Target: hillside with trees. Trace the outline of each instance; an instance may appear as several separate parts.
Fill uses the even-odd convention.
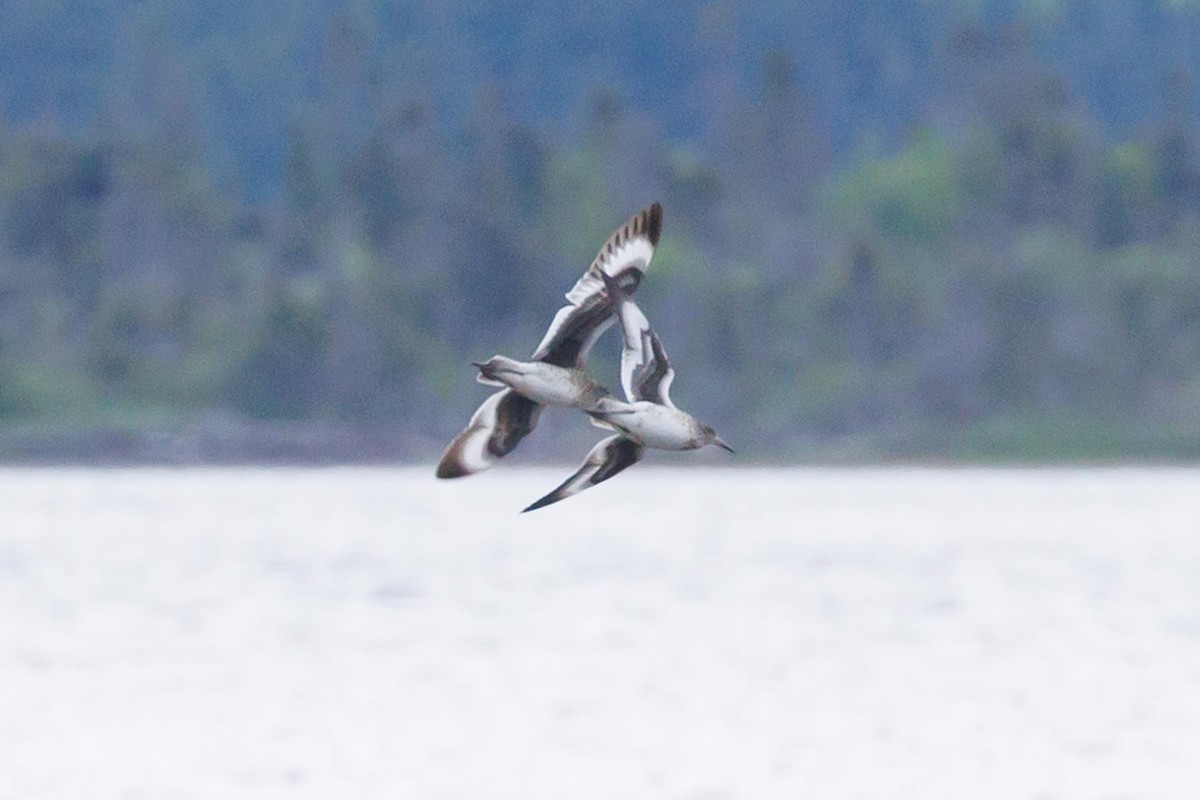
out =
[[[1194,458],[1200,455],[1200,141],[1196,108],[1200,7],[1166,0],[833,3],[613,2],[566,17],[554,2],[231,2],[0,0],[0,459],[101,458],[135,452],[177,461],[243,451],[177,448],[222,438],[252,443],[247,458],[301,452],[333,458],[432,459],[484,396],[467,362],[499,352],[521,357],[533,349],[562,298],[614,226],[654,199],[666,207],[664,238],[638,297],[677,365],[676,401],[711,422],[750,460]],[[590,370],[616,384],[617,344],[599,347]],[[548,436],[536,452],[573,461],[578,449]]]

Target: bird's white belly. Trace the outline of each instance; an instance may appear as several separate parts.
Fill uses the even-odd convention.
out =
[[[577,406],[583,401],[585,391],[579,380],[568,369],[546,364],[538,364],[536,368],[522,374],[505,374],[504,378],[506,383],[519,393],[541,404],[559,406]]]
[[[696,422],[690,415],[676,409],[648,402],[639,402],[632,405],[635,410],[631,413],[615,415],[610,418],[613,423],[626,431],[632,438],[651,448],[670,450],[683,450],[692,449],[697,446]]]

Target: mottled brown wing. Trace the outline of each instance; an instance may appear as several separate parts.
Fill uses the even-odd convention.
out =
[[[437,467],[436,476],[445,479],[467,476],[486,469],[517,446],[535,427],[543,406],[507,388],[490,396],[473,415],[468,425],[449,445]]]

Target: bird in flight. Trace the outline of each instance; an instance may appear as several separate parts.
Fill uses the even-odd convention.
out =
[[[590,450],[582,466],[560,486],[523,510],[530,511],[550,505],[607,480],[640,460],[646,448],[689,451],[710,444],[734,452],[708,425],[676,407],[668,395],[674,374],[660,340],[632,298],[654,254],[661,233],[662,208],[656,202],[632,217],[612,234],[589,267],[566,296],[568,303],[557,312],[543,339],[528,362],[498,354],[483,362],[474,362],[479,382],[501,388],[480,406],[465,429],[452,440],[437,467],[437,478],[458,478],[484,470],[511,451],[534,429],[543,406],[573,407],[588,415],[593,424],[614,432]],[[596,339],[618,319],[623,333],[621,381],[626,400],[621,401],[583,371],[585,359]]]
[[[668,393],[674,374],[660,340],[643,313],[616,281],[602,275],[607,293],[620,321],[623,334],[621,380],[627,402],[609,396],[601,397],[592,407],[584,409],[595,425],[613,430],[615,434],[598,442],[587,455],[582,466],[554,490],[523,510],[530,511],[555,503],[609,479],[640,460],[646,447],[667,450],[692,450],[711,444],[733,453],[733,449],[717,435],[713,428],[675,406]]]
[[[566,295],[567,304],[558,311],[530,361],[518,361],[498,354],[485,362],[476,362],[479,382],[502,387],[479,407],[464,430],[451,441],[436,469],[438,478],[460,478],[486,469],[515,448],[534,429],[543,406],[554,405],[588,409],[609,392],[582,371],[586,357],[597,338],[614,322],[612,305],[604,288],[604,278],[614,281],[629,293],[636,291],[653,256],[661,232],[662,208],[657,202],[636,214],[613,232],[581,278]]]

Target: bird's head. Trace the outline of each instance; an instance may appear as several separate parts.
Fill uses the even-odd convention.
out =
[[[705,425],[703,429],[704,439],[704,445],[710,444],[721,448],[734,455],[735,450],[720,437],[711,426]]]
[[[482,382],[493,384],[497,381],[501,381],[501,376],[506,373],[515,373],[519,371],[516,366],[516,362],[509,358],[499,355],[495,355],[483,362],[471,362],[479,371],[478,379]]]

